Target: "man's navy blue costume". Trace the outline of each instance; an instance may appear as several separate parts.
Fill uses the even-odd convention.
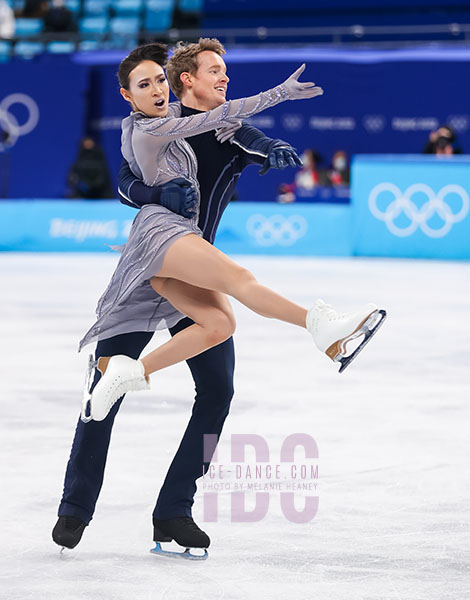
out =
[[[158,498],[153,517],[162,520],[177,517],[190,516],[197,480],[210,465],[203,458],[203,434],[215,434],[219,437],[233,397],[234,347],[231,339],[187,361],[196,386],[196,395],[191,418],[176,454],[171,464]],[[234,192],[240,174],[249,164],[263,164],[265,173],[270,167],[282,168],[288,164],[299,164],[294,149],[284,142],[268,138],[258,130],[245,124],[235,134],[234,143],[218,143],[213,131],[188,138],[198,160],[198,178],[201,193],[199,223],[205,239],[213,243],[220,219]],[[58,514],[76,517],[88,524],[92,518],[102,483],[112,427],[122,399],[119,400],[104,421],[84,423],[79,419],[65,478],[64,491]],[[119,173],[119,185],[122,202],[137,208],[153,202],[161,203],[159,188],[150,188],[135,178],[125,161]],[[154,334],[146,332],[134,332],[99,341],[95,357],[122,354],[137,359]],[[188,317],[169,330],[172,336],[193,323]],[[182,106],[182,117],[201,112]],[[94,386],[99,378],[96,373]]]

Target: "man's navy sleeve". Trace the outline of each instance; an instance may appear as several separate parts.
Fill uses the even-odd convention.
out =
[[[159,204],[161,191],[160,187],[151,187],[147,186],[133,174],[126,160],[123,159],[118,176],[118,193],[121,203],[125,204],[134,208],[140,208],[147,204]]]
[[[263,164],[271,151],[275,148],[286,147],[290,147],[290,144],[280,139],[276,139],[270,138],[257,128],[243,123],[242,127],[235,132],[232,143],[240,147],[244,152],[244,158],[247,164]]]

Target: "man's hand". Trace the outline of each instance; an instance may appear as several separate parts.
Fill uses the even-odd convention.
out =
[[[223,127],[216,130],[216,137],[220,144],[226,141],[231,141],[236,131],[241,128],[243,124],[241,120],[236,120],[231,124]]]
[[[192,218],[196,213],[196,207],[198,200],[198,195],[197,191],[188,180],[181,178],[176,178],[160,187],[160,197],[159,204],[169,210],[186,218]]]
[[[302,167],[303,165],[301,158],[297,154],[296,149],[295,148],[288,146],[274,148],[270,151],[259,172],[259,175],[264,175],[268,172],[270,168],[283,169],[287,166],[296,167]]]

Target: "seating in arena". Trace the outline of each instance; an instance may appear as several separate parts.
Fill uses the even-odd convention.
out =
[[[75,46],[74,42],[68,41],[52,41],[47,44],[46,48],[47,52],[55,54],[67,54],[71,53],[75,51]]]
[[[80,0],[66,0],[65,3],[66,8],[68,8],[76,17],[80,13],[81,7],[81,5]]]
[[[11,43],[8,41],[4,40],[0,40],[0,62],[4,62],[4,61],[8,60],[11,52]]]
[[[42,53],[45,49],[45,45],[40,42],[26,41],[18,41],[13,47],[13,52],[14,56],[20,57],[26,59],[32,58],[37,55]]]
[[[44,25],[42,19],[18,18],[15,22],[15,33],[16,37],[21,38],[30,37],[39,34],[43,31]]]
[[[140,22],[138,17],[115,17],[110,20],[110,30],[111,34],[110,45],[115,48],[120,48],[135,47],[137,44],[137,36],[139,29]]]
[[[203,5],[203,0],[180,0],[178,6],[181,11],[189,13],[198,13],[202,11]]]
[[[114,0],[112,3],[112,10],[116,17],[123,17],[121,18],[130,17],[140,17],[143,11],[143,4],[142,0]]]
[[[195,39],[199,34],[218,37],[225,45],[292,44],[300,45],[323,44],[331,45],[371,43],[376,44],[440,41],[465,44],[470,32],[470,3],[463,0],[455,0],[451,5],[443,0],[356,0],[353,7],[348,0],[296,0],[293,6],[274,3],[270,0],[253,0],[247,3],[236,0],[64,0],[64,5],[72,14],[73,30],[56,33],[44,26],[43,18],[23,18],[24,0],[7,0],[16,15],[16,32],[11,44],[3,45],[0,57],[35,55],[41,42],[47,52],[85,51],[114,48],[131,48],[134,44],[157,39],[169,42],[180,38]],[[14,48],[21,42],[33,43],[19,46],[19,50]],[[50,44],[55,41],[69,44]]]
[[[83,12],[84,16],[107,16],[108,8],[110,4],[109,0],[84,0],[83,7]]]
[[[82,18],[79,23],[79,31],[84,34],[103,34],[107,32],[109,28],[109,23],[108,19],[104,16],[88,16]]]
[[[171,25],[174,6],[172,0],[149,0],[146,5],[144,24],[143,31],[152,32],[161,32],[167,30]]]

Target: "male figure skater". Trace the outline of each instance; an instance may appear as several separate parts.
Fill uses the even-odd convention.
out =
[[[207,548],[210,543],[209,537],[193,521],[191,511],[197,480],[210,464],[204,461],[204,434],[214,434],[219,438],[233,394],[234,347],[231,339],[187,361],[196,386],[196,396],[191,417],[179,447],[166,476],[153,513],[154,541],[175,541],[182,546]],[[200,186],[200,204],[199,225],[206,240],[213,243],[220,219],[234,192],[239,175],[250,164],[262,165],[261,174],[272,168],[301,165],[295,150],[285,142],[268,138],[261,131],[243,124],[234,134],[233,143],[226,141],[219,142],[213,131],[188,138],[198,160],[198,179]],[[78,544],[85,528],[92,518],[102,483],[112,427],[121,402],[121,397],[104,421],[84,423],[79,419],[65,478],[63,497],[59,507],[59,519],[52,533],[55,543],[72,549]],[[228,80],[222,55],[226,52],[218,40],[201,39],[198,43],[178,47],[168,64],[167,73],[171,88],[182,104],[182,117],[213,109],[225,103]],[[148,187],[134,177],[125,161],[119,173],[119,190],[122,202],[137,208],[156,202],[184,216],[190,216],[196,200],[195,192],[185,180],[176,180],[159,188]],[[152,337],[152,332],[134,332],[99,341],[95,357],[123,354],[137,359]],[[172,335],[192,324],[191,319],[185,318],[169,331]],[[95,374],[95,386],[99,377]]]

